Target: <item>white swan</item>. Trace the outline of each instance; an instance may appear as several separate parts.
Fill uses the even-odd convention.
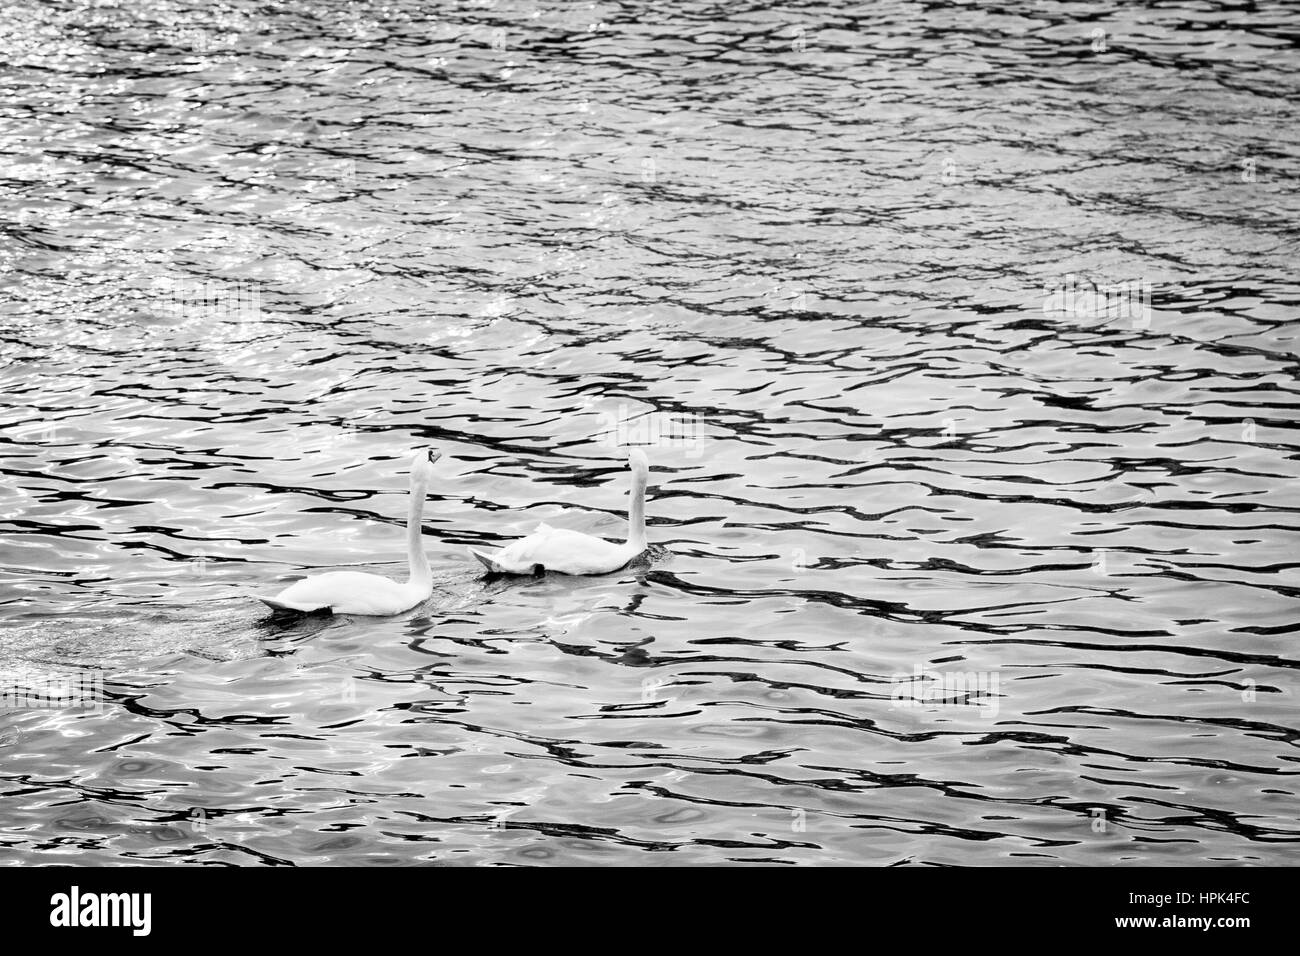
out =
[[[489,573],[503,574],[534,575],[549,571],[574,575],[591,575],[608,573],[621,569],[646,549],[644,507],[649,465],[644,454],[635,448],[629,454],[629,465],[632,475],[628,512],[628,539],[624,544],[618,544],[573,530],[553,528],[543,523],[529,536],[512,543],[492,556],[470,549],[470,553],[485,566]]]
[[[351,571],[329,572],[311,576],[296,582],[273,597],[255,596],[274,611],[292,611],[306,613],[325,611],[342,614],[365,615],[392,615],[408,610],[427,599],[432,594],[432,574],[421,542],[421,516],[433,465],[441,456],[440,452],[419,450],[412,459],[407,529],[409,578],[404,584],[377,575]]]

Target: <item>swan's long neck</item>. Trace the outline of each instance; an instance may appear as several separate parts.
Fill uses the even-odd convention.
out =
[[[430,585],[432,580],[430,567],[423,547],[422,536],[422,521],[423,507],[427,493],[426,482],[416,480],[411,483],[409,498],[409,506],[407,532],[410,576],[409,583],[425,586]]]
[[[638,553],[646,548],[645,511],[645,495],[647,484],[647,473],[640,469],[633,469],[631,487],[629,495],[628,524],[628,542]]]

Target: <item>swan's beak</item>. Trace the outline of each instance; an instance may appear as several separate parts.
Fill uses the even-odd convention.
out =
[[[436,463],[441,458],[441,452],[431,449],[429,449],[427,453],[427,459],[430,464]]]

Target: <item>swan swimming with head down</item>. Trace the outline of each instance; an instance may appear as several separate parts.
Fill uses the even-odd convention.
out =
[[[626,542],[618,544],[573,530],[553,528],[543,522],[531,535],[510,544],[491,556],[469,549],[471,553],[491,574],[537,575],[548,571],[574,575],[597,575],[619,570],[647,549],[644,509],[649,466],[645,454],[635,449],[628,454],[631,477],[628,512],[628,537]]]
[[[379,575],[350,571],[328,572],[310,576],[294,583],[273,597],[255,596],[273,610],[306,613],[326,611],[341,614],[381,616],[397,614],[412,608],[429,598],[432,592],[432,573],[421,540],[421,518],[433,465],[441,456],[441,452],[419,450],[412,459],[407,530],[409,577],[404,584]]]

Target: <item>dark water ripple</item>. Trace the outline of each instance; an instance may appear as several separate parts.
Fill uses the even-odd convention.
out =
[[[0,4],[0,373],[7,399],[0,411],[0,659],[13,706],[0,710],[0,856],[9,861],[297,865],[321,863],[1255,864],[1297,860],[1297,421],[1297,21],[1287,4],[1178,2],[1142,9],[1053,2],[978,4],[591,4],[115,3]],[[430,603],[396,619],[268,622],[246,596],[318,566],[400,571],[406,458],[422,442],[445,451],[424,524],[438,585]],[[482,581],[464,555],[552,521],[614,538],[622,531],[627,443],[651,453],[650,558],[622,574],[592,580]],[[100,707],[68,707],[39,677],[102,679]],[[898,692],[921,674],[992,676],[997,684],[948,682],[913,707]],[[1118,311],[1090,293],[1134,286],[1147,309]]]

